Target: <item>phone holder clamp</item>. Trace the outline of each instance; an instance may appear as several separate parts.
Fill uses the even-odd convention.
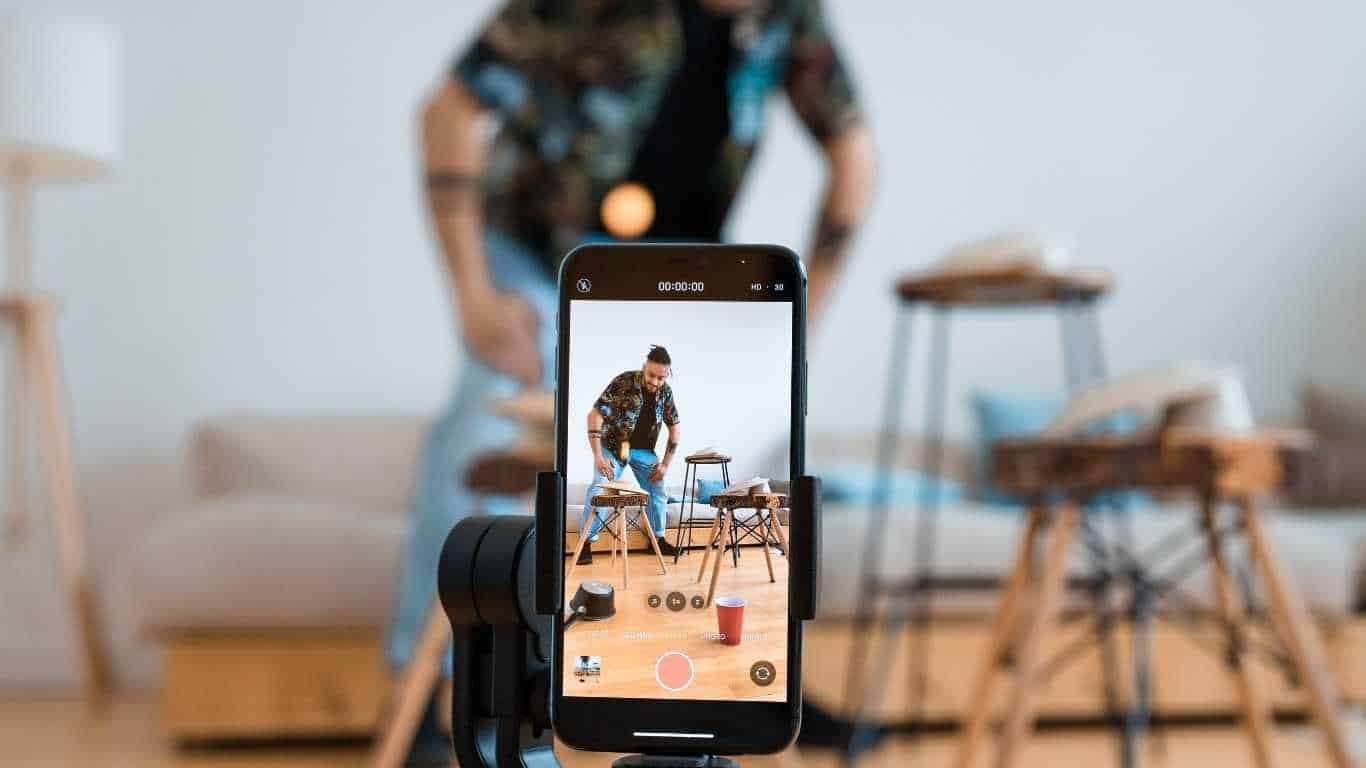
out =
[[[451,715],[453,752],[461,768],[557,768],[550,728],[550,660],[552,621],[535,610],[535,520],[524,516],[466,518],[454,527],[444,544],[438,571],[439,600],[452,626],[452,692]]]
[[[438,571],[439,598],[452,627],[453,694],[452,699],[452,742],[458,764],[463,768],[558,768],[551,733],[553,618],[563,610],[564,478],[557,472],[537,473],[535,519],[519,516],[466,518],[454,527],[444,544]],[[793,482],[789,541],[791,562],[803,566],[791,571],[791,616],[796,620],[814,619],[819,555],[819,480],[805,475]],[[640,754],[618,758],[613,768],[737,768],[732,759],[707,755]]]

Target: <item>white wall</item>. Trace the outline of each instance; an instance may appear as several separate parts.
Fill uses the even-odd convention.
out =
[[[1359,380],[1366,347],[1359,301],[1366,284],[1366,147],[1365,46],[1366,6],[1353,0],[1090,3],[1082,1],[907,3],[839,0],[836,24],[863,88],[882,160],[879,199],[829,316],[811,343],[812,427],[861,431],[877,422],[893,275],[931,260],[954,242],[1003,229],[1038,228],[1075,232],[1084,260],[1116,270],[1120,287],[1103,314],[1116,369],[1172,358],[1212,358],[1242,365],[1260,414],[1278,417],[1291,411],[1296,383],[1306,376]],[[223,3],[177,0],[0,0],[0,8],[85,10],[120,26],[125,40],[126,145],[118,173],[106,183],[43,190],[37,198],[38,278],[66,300],[61,327],[97,560],[108,582],[127,544],[182,491],[177,473],[182,438],[194,419],[225,410],[433,409],[442,399],[452,371],[451,319],[419,202],[411,116],[422,92],[494,1]],[[40,682],[70,678],[70,648],[46,535],[23,555],[0,555],[0,682]],[[733,225],[735,237],[802,246],[820,168],[785,109],[776,109],[774,129]],[[958,326],[951,385],[1046,389],[1058,385],[1057,324],[1042,317],[973,319]],[[153,669],[115,595],[112,617],[124,670],[142,680]]]

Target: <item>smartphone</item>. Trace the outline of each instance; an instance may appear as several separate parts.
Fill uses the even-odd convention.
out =
[[[566,479],[563,551],[566,611],[554,623],[552,715],[558,737],[571,746],[590,750],[684,755],[771,753],[792,743],[800,724],[801,623],[793,618],[790,573],[804,566],[789,562],[784,509],[736,509],[730,520],[709,504],[724,491],[759,494],[777,505],[803,470],[805,391],[805,273],[797,256],[786,248],[762,245],[585,245],[568,254],[559,273],[557,468]],[[630,497],[624,502],[602,505],[604,495]],[[580,564],[579,540],[593,562]],[[625,529],[627,547],[614,544]]]

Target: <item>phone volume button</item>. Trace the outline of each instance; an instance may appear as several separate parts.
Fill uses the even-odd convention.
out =
[[[808,372],[808,363],[806,359],[803,360],[801,399],[802,397],[802,412],[804,416],[808,415],[809,409],[809,402],[808,389],[809,385]]]

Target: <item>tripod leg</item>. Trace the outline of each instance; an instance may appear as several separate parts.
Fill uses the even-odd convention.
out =
[[[106,700],[111,682],[111,673],[100,620],[97,599],[88,561],[85,522],[79,506],[73,455],[55,344],[49,333],[50,317],[46,306],[28,302],[17,310],[19,344],[22,348],[26,369],[31,377],[27,390],[39,399],[39,430],[44,438],[46,467],[62,571],[84,657],[86,690],[92,702],[101,703]]]
[[[1005,720],[997,752],[996,767],[1003,768],[1013,765],[1016,753],[1031,728],[1033,720],[1033,698],[1041,681],[1040,676],[1044,666],[1043,644],[1055,627],[1066,581],[1066,562],[1069,547],[1079,519],[1079,510],[1075,503],[1068,501],[1052,514],[1051,539],[1037,590],[1038,597],[1032,613],[1028,617],[1018,644],[1019,651],[1015,658],[1017,669],[1012,694],[1005,713]]]
[[[409,661],[400,673],[386,714],[368,760],[369,768],[399,768],[413,741],[426,704],[440,677],[443,655],[451,637],[450,625],[439,602],[434,601],[428,612],[427,620]]]
[[[1208,547],[1216,602],[1226,630],[1228,649],[1227,662],[1234,677],[1247,732],[1255,763],[1260,768],[1269,768],[1273,763],[1269,743],[1272,724],[1270,710],[1257,685],[1246,656],[1243,622],[1244,614],[1225,557],[1222,538],[1218,529],[1215,498],[1210,493],[1202,499],[1202,519]]]
[[[1248,496],[1238,500],[1242,523],[1250,542],[1251,553],[1268,594],[1271,615],[1292,659],[1298,678],[1305,687],[1311,712],[1326,741],[1327,748],[1334,764],[1340,768],[1350,768],[1356,764],[1348,747],[1341,723],[1338,696],[1330,669],[1312,618],[1288,582],[1282,566],[1267,537],[1253,500]]]
[[[958,753],[955,765],[959,768],[971,768],[991,714],[990,707],[999,668],[1014,635],[1021,599],[1030,583],[1034,564],[1034,549],[1045,511],[1041,505],[1031,506],[1025,526],[1020,538],[1014,564],[1006,582],[1000,605],[993,620],[985,655],[976,677],[964,716],[964,729],[960,739]]]

